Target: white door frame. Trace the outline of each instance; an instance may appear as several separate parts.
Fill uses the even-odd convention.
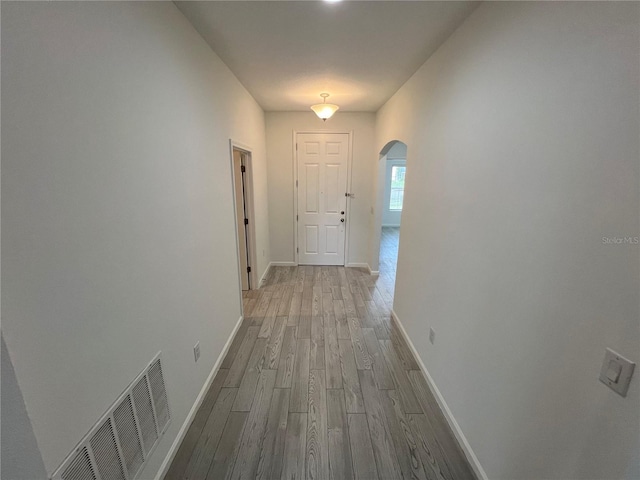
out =
[[[346,213],[346,219],[344,261],[345,267],[349,262],[350,228],[351,198],[355,198],[352,191],[352,174],[353,130],[349,131],[323,130],[303,130],[301,131],[293,130],[292,142],[294,182],[293,194],[294,198],[293,224],[294,236],[294,257],[296,265],[299,265],[298,221],[298,167],[297,144],[297,134],[344,134],[348,135],[347,174],[347,191],[353,195],[347,198],[345,211]]]
[[[238,150],[246,154],[245,195],[245,204],[247,216],[249,223],[247,230],[249,239],[248,246],[248,254],[249,262],[251,267],[250,278],[251,289],[257,289],[258,285],[257,277],[257,273],[255,229],[255,217],[253,183],[253,173],[252,148],[234,140],[230,139],[229,143],[231,180],[236,243],[236,257],[239,275],[238,278],[238,289],[240,297],[240,306],[242,312],[242,295],[241,264],[239,256],[239,242],[245,240],[238,237],[238,223],[236,214],[237,210],[235,186],[234,159],[233,150]]]

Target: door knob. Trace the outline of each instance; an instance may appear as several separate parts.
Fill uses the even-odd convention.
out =
[[[344,222],[345,221],[343,217],[341,220],[341,222]]]

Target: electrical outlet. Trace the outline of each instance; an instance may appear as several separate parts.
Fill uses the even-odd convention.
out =
[[[195,345],[193,349],[194,355],[194,359],[197,363],[200,357],[200,347],[199,340]]]
[[[433,328],[430,328],[429,336],[429,340],[431,344],[434,344],[435,340],[435,330],[434,332]]]

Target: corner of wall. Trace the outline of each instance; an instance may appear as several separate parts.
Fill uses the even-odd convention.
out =
[[[0,459],[2,459],[2,477],[14,480],[31,480],[46,479],[47,475],[42,458],[24,402],[11,360],[5,343],[4,336],[0,334],[1,338],[1,371],[0,375],[1,383],[0,389],[1,395],[0,402],[2,406],[1,411],[2,438]]]
[[[244,318],[240,316],[232,332],[224,346],[212,369],[182,425],[158,471],[155,480],[162,480],[167,473],[171,464],[177,453],[179,448],[187,433],[201,405],[219,370],[242,323]]]
[[[262,288],[269,274],[270,270],[274,263],[270,262],[265,269],[260,279],[258,284],[258,288]]]

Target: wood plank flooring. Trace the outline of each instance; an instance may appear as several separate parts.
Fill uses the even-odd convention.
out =
[[[271,268],[265,285],[261,290],[245,292],[244,307],[245,319],[165,478],[206,480],[239,479],[300,479],[307,480],[386,479],[463,480],[476,478],[453,436],[409,349],[390,317],[392,294],[383,279],[370,276],[359,268],[300,266]]]

